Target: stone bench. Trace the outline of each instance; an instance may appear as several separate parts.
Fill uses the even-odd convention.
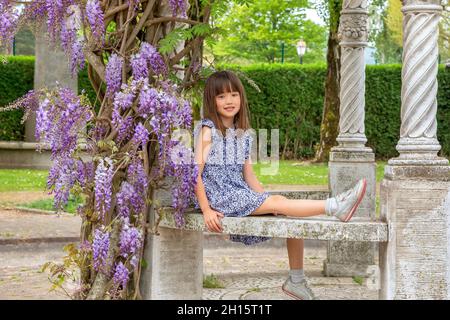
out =
[[[384,242],[388,240],[388,228],[386,223],[377,221],[372,221],[366,218],[362,218],[354,217],[349,223],[344,223],[335,218],[322,216],[303,218],[297,218],[281,216],[262,215],[264,216],[238,217],[225,217],[221,220],[223,228],[223,234],[230,234],[273,237],[280,238],[291,238],[321,240],[346,241]],[[208,231],[204,223],[202,213],[199,211],[185,214],[185,225],[181,228],[182,230],[206,232]],[[172,208],[163,208],[160,214],[161,218],[159,226],[174,229],[178,229],[175,222]]]
[[[204,224],[202,213],[193,209],[185,213],[185,225],[179,229],[176,225],[172,208],[168,207],[170,203],[170,196],[165,192],[166,197],[158,195],[161,208],[157,211],[150,209],[150,226],[154,228],[157,223],[158,234],[148,234],[144,260],[153,262],[142,271],[141,284],[141,289],[144,299],[202,299],[203,279],[203,235],[207,230]],[[264,215],[247,217],[226,217],[222,219],[223,234],[231,234],[261,236],[280,238],[293,238],[322,240],[345,241],[384,242],[388,241],[388,225],[384,222],[355,217],[349,223],[343,223],[333,217],[320,216],[305,218],[295,218],[283,216]],[[328,192],[320,191],[272,191],[271,194],[281,194],[292,199],[324,199],[328,196]]]

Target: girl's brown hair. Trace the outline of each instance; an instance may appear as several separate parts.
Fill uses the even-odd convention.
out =
[[[204,92],[203,101],[203,116],[213,121],[216,128],[220,130],[225,137],[226,132],[226,128],[220,119],[217,109],[215,98],[218,95],[227,92],[239,92],[241,101],[240,109],[234,119],[234,124],[236,129],[246,130],[250,129],[248,104],[244,88],[239,78],[231,71],[219,71],[214,73],[207,79]]]

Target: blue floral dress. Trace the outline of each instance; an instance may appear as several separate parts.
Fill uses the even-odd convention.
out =
[[[247,131],[240,130],[228,129],[225,138],[219,130],[215,130],[214,123],[209,119],[202,119],[194,129],[194,137],[196,142],[201,128],[205,126],[212,128],[212,144],[202,174],[202,180],[204,184],[207,198],[212,209],[222,213],[227,217],[244,217],[249,215],[256,209],[261,206],[270,195],[266,192],[260,193],[253,191],[245,181],[243,177],[243,168],[245,160],[249,158],[251,150],[251,146],[253,138]],[[234,235],[230,235],[230,240],[243,243],[249,245],[261,242],[270,239],[269,237],[252,236]],[[195,208],[199,209],[198,199],[195,199]],[[238,131],[244,134],[239,136]]]

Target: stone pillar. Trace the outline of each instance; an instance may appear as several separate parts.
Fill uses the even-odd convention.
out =
[[[438,157],[437,153],[441,148],[437,138],[437,84],[438,62],[438,25],[442,8],[439,0],[404,0],[403,5],[404,22],[401,120],[400,140],[396,146],[400,156],[389,160],[381,187],[381,216],[389,225],[389,242],[380,245],[381,288],[379,294],[380,299],[450,299],[450,169],[447,159]]]
[[[366,140],[364,123],[365,111],[365,62],[364,53],[368,38],[368,5],[366,0],[344,0],[340,19],[339,34],[341,50],[340,111],[339,134],[337,140],[339,145],[330,151],[329,172],[329,184],[332,197],[350,188],[361,178],[367,178],[367,188],[366,195],[354,216],[375,218],[376,178],[375,157],[371,149],[365,146]],[[329,276],[365,276],[368,266],[375,264],[375,254],[376,244],[368,242],[349,242],[329,241],[327,248],[327,259],[324,263],[324,275]]]
[[[144,259],[148,263],[147,267],[142,270],[140,287],[143,299],[148,300],[201,300],[203,287],[203,232],[172,229],[162,227],[158,229],[159,235],[148,233],[144,253]],[[167,206],[171,204],[171,196],[169,191],[158,190],[155,194],[155,199],[159,205],[165,205]],[[149,210],[149,225],[153,230],[157,219],[153,204]]]
[[[50,48],[45,33],[45,27],[42,27],[41,31],[36,34],[35,49],[34,89],[44,88],[42,87],[51,88],[55,87],[57,81],[62,86],[69,87],[76,93],[78,88],[77,75],[72,78],[69,66],[68,59],[69,59],[61,49]],[[31,113],[25,124],[25,141],[30,142],[35,142],[35,124],[36,118],[34,113]]]

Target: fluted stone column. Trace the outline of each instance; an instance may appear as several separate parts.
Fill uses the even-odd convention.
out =
[[[367,179],[367,188],[366,195],[354,216],[375,218],[376,166],[372,149],[365,146],[366,141],[364,120],[365,116],[365,58],[364,53],[368,38],[368,5],[366,0],[344,0],[340,19],[339,34],[341,50],[340,111],[339,134],[337,140],[339,144],[331,150],[329,165],[329,181],[331,194],[334,196],[352,187],[357,181],[363,177]],[[329,241],[327,249],[327,259],[324,263],[324,274],[328,276],[366,276],[367,268],[375,263],[375,254],[376,244],[367,242],[343,242]]]
[[[34,89],[47,88],[51,88],[55,87],[57,82],[62,86],[69,87],[75,92],[77,92],[78,85],[77,80],[77,74],[72,78],[69,66],[69,59],[61,49],[57,48],[50,48],[45,33],[46,27],[42,25],[42,31],[36,34],[35,49],[35,58],[34,81]],[[33,112],[28,118],[25,124],[25,141],[30,142],[35,142],[35,134],[36,118]]]
[[[380,247],[381,284],[380,299],[450,299],[450,169],[447,159],[438,157],[437,153],[441,148],[437,138],[437,124],[436,120],[437,106],[438,38],[439,31],[438,25],[442,8],[439,0],[404,0],[402,9],[404,18],[401,122],[400,139],[396,147],[400,155],[396,158],[390,159],[385,169],[385,175],[381,187],[381,217],[389,223],[389,241]]]

